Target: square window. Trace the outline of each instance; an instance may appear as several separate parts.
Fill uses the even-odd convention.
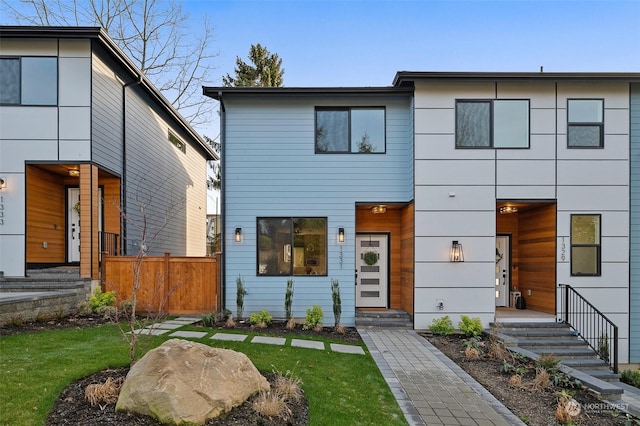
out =
[[[571,276],[600,276],[601,264],[601,215],[571,215]]]
[[[464,100],[456,102],[456,148],[529,148],[529,135],[530,131],[529,116],[529,100]]]
[[[18,105],[56,105],[58,101],[57,58],[53,57],[24,57],[20,58],[0,58],[0,103]]]
[[[327,276],[327,218],[308,217],[306,218],[257,218],[258,245],[257,250],[257,275],[262,276],[318,275]]]
[[[567,146],[570,148],[603,148],[604,112],[604,100],[600,99],[569,99],[567,102],[567,115],[568,119],[567,130]]]
[[[385,153],[385,108],[316,108],[315,153]]]

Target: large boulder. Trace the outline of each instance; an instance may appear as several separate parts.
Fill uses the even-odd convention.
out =
[[[116,406],[116,410],[149,415],[164,423],[173,424],[202,424],[208,419],[213,418],[242,404],[251,395],[261,390],[268,390],[270,385],[245,354],[230,350],[214,348],[195,342],[178,339],[171,339],[157,348],[150,351],[131,368],[122,387]]]

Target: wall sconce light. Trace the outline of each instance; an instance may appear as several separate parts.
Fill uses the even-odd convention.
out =
[[[337,243],[344,243],[345,241],[345,231],[342,227],[338,229]]]
[[[386,212],[387,208],[385,205],[380,205],[376,206],[373,206],[371,210],[373,214],[382,214]]]
[[[450,254],[450,262],[464,262],[464,257],[462,244],[458,241],[453,239]]]
[[[2,177],[0,177],[0,190],[5,189],[7,184],[6,178]]]
[[[242,230],[239,226],[238,228],[235,228],[235,242],[239,243],[240,242],[242,241]]]
[[[516,208],[518,207],[506,205],[508,206],[503,206],[499,208],[499,213],[502,214],[513,214],[518,212],[518,209]]]
[[[74,177],[79,177],[80,173],[81,172],[77,169],[69,169],[68,172],[69,176]]]

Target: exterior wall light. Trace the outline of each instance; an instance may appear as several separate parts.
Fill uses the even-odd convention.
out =
[[[464,257],[462,244],[458,241],[453,239],[450,254],[450,262],[464,262]]]
[[[80,173],[81,172],[77,169],[69,169],[68,172],[69,176],[74,177],[79,177]]]
[[[499,208],[499,213],[502,214],[513,214],[518,212],[518,209],[516,208],[518,207],[506,205],[508,206],[503,206]]]
[[[338,229],[337,243],[344,243],[345,241],[345,231],[342,227]]]
[[[371,210],[373,214],[382,214],[386,212],[387,208],[385,205],[380,205],[376,206],[373,206]]]
[[[236,227],[238,228],[235,228],[235,242],[239,243],[242,242],[242,230],[240,227]]]
[[[0,177],[0,190],[5,189],[7,186],[7,182],[6,178],[2,177]]]

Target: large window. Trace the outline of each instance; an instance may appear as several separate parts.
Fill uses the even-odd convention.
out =
[[[601,215],[581,215],[571,215],[571,276],[600,276],[601,272]]]
[[[456,148],[529,148],[529,136],[530,132],[529,117],[529,100],[458,100],[456,104]]]
[[[311,217],[307,218],[257,218],[257,275],[266,276],[314,275],[327,275],[327,218],[320,218]]]
[[[385,153],[385,108],[316,108],[315,153]]]
[[[9,57],[0,58],[0,104],[23,105],[56,105],[58,89],[57,74],[57,58],[53,57]]]
[[[567,105],[567,114],[568,118],[567,131],[567,143],[569,148],[603,148],[604,110],[604,100],[600,99],[569,99]]]

